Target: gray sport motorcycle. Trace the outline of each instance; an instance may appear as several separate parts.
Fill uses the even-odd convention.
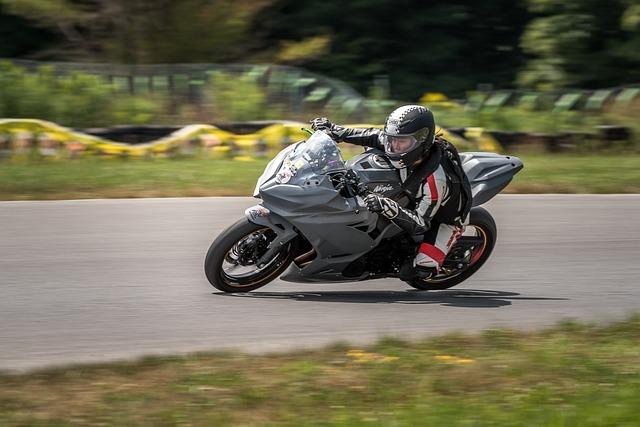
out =
[[[369,149],[345,162],[336,143],[325,133],[317,131],[306,140],[285,147],[268,165],[255,186],[254,197],[262,199],[261,203],[246,210],[245,217],[229,227],[216,238],[209,249],[204,264],[206,276],[214,287],[225,292],[248,292],[263,286],[282,275],[282,280],[297,282],[347,282],[398,277],[400,266],[410,257],[414,257],[419,243],[388,219],[365,209],[362,199],[369,191],[399,200],[404,190],[397,172],[378,149]],[[464,169],[472,186],[473,204],[467,229],[450,250],[438,274],[427,279],[413,279],[406,282],[413,287],[422,290],[447,289],[460,283],[475,273],[488,259],[495,245],[497,233],[494,220],[487,210],[479,206],[497,195],[524,166],[518,158],[490,153],[460,153]]]

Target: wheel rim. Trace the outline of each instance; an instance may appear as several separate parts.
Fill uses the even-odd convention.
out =
[[[427,283],[439,283],[448,280],[461,274],[477,263],[481,258],[485,251],[487,246],[487,235],[484,229],[477,225],[470,224],[467,228],[474,228],[477,237],[482,237],[483,243],[472,251],[470,255],[470,262],[465,268],[459,269],[443,274],[439,274],[431,278],[424,280]]]
[[[483,244],[479,247],[475,249],[474,250],[471,255],[471,260],[469,266],[470,267],[474,265],[482,256],[486,248],[487,244],[487,239],[486,232],[480,227],[474,227],[481,235],[483,239]]]
[[[279,267],[286,257],[290,246],[283,247],[283,250],[279,250],[270,260],[260,267],[257,264],[257,260],[266,253],[268,246],[277,236],[275,232],[268,228],[263,228],[249,233],[239,240],[228,250],[223,259],[221,267],[222,276],[227,284],[236,287],[248,287],[253,285]]]

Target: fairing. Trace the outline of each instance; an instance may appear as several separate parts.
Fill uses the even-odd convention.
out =
[[[300,268],[294,262],[281,278],[294,281],[350,281],[367,279],[368,273],[358,277],[345,277],[343,272],[347,266],[377,246],[383,240],[401,233],[400,228],[387,221],[379,224],[378,216],[364,208],[362,198],[344,197],[334,187],[331,176],[352,169],[371,191],[395,198],[403,191],[397,170],[392,167],[379,150],[370,150],[345,163],[336,144],[323,132],[317,131],[308,140],[286,148],[271,161],[256,185],[256,196],[262,199],[262,204],[246,210],[246,216],[251,221],[271,228],[279,235],[270,246],[270,252],[300,234],[306,238],[316,251],[316,258]],[[461,159],[473,188],[474,206],[484,203],[504,188],[522,166],[520,159],[489,153],[461,153]]]

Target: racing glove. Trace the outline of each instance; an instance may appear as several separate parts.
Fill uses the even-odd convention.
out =
[[[399,207],[397,203],[391,199],[375,194],[370,194],[365,197],[364,201],[368,209],[372,212],[381,214],[387,218],[392,219],[397,216],[399,211]]]
[[[333,126],[333,125],[329,120],[328,118],[324,117],[318,117],[310,121],[311,126],[314,131],[322,130],[323,131],[329,130],[330,131]]]
[[[321,118],[316,118],[310,121],[312,129],[315,131],[321,130],[331,137],[334,141],[339,142],[343,140],[343,136],[345,129],[344,127],[331,123],[329,119],[325,117],[319,117]]]

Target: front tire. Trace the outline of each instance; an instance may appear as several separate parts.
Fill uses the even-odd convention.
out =
[[[206,276],[212,286],[224,292],[248,292],[264,286],[279,276],[289,265],[295,256],[298,244],[298,238],[284,245],[263,267],[256,266],[256,259],[266,252],[266,247],[276,236],[275,232],[267,227],[255,224],[243,218],[228,228],[215,239],[208,251],[205,258],[204,267]],[[251,270],[243,273],[234,272],[238,267]]]
[[[442,290],[450,288],[464,281],[477,272],[487,260],[491,254],[495,245],[497,236],[497,230],[495,222],[490,213],[485,209],[481,207],[476,207],[471,209],[469,223],[467,229],[473,228],[476,232],[476,236],[483,238],[483,244],[479,247],[475,249],[471,255],[471,260],[469,266],[465,269],[457,273],[442,277],[439,275],[429,279],[414,279],[406,282],[411,286],[417,289],[424,290]]]

